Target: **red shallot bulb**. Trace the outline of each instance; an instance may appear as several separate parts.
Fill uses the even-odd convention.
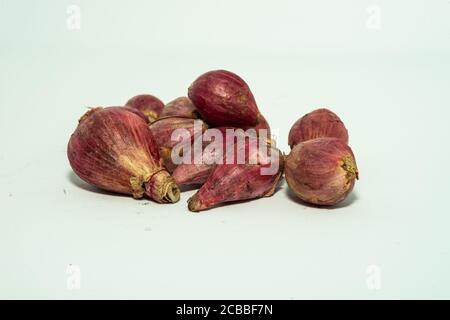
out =
[[[213,127],[228,126],[241,128],[256,127],[270,131],[269,126],[259,110],[253,95],[249,87],[245,81],[237,75],[231,72],[223,70],[218,70],[205,73],[196,79],[189,88],[188,95],[202,118]]]
[[[133,97],[129,99],[125,106],[129,108],[135,109],[141,112],[148,118],[148,122],[151,123],[156,120],[159,116],[164,107],[164,103],[159,99],[152,95],[146,94],[142,94]]]
[[[347,144],[349,139],[347,130],[344,124],[338,116],[330,110],[323,108],[312,111],[305,115],[294,123],[289,133],[288,143],[292,149],[298,143],[309,140],[318,138],[329,137],[339,138]]]
[[[269,145],[265,153],[259,149],[249,148],[252,137],[243,145],[246,150],[244,164],[237,161],[238,154],[243,150],[236,147],[234,159],[230,162],[226,161],[222,164],[217,164],[203,185],[194,196],[189,199],[188,204],[189,211],[199,211],[206,210],[221,204],[242,200],[248,200],[263,197],[268,197],[274,194],[283,172],[283,156],[279,150]],[[254,163],[248,161],[253,157],[258,160]],[[278,155],[273,160],[271,156],[272,153]],[[231,150],[226,150],[227,154]],[[267,168],[267,172],[263,171]]]
[[[161,164],[156,143],[145,121],[137,115],[122,107],[93,108],[82,116],[76,129],[69,140],[67,152],[70,164],[76,174],[84,181],[101,189],[114,192],[133,195],[134,198],[148,197],[159,203],[173,203],[179,201],[180,191],[174,180]]]
[[[285,177],[288,184],[293,193],[305,202],[317,205],[325,205],[329,206],[334,205],[345,199],[352,190],[359,173],[352,150],[345,142],[337,138],[319,138],[300,143],[296,145],[286,159],[285,168]]]
[[[189,98],[185,97],[180,97],[170,102],[165,106],[160,114],[160,118],[167,117],[173,117],[173,116],[177,117],[194,118],[192,119],[198,118],[198,114],[196,109],[194,105]]]

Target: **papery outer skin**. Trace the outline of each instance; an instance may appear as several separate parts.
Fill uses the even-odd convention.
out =
[[[344,200],[351,191],[359,174],[353,153],[350,147],[343,140],[336,138],[319,138],[300,143],[296,145],[286,159],[285,168],[285,178],[291,190],[302,200],[311,204],[329,206],[334,205]]]
[[[298,143],[309,140],[318,138],[331,137],[338,138],[348,144],[349,139],[348,132],[344,124],[336,114],[325,108],[317,109],[305,115],[294,123],[289,133],[288,143],[292,149]]]
[[[210,162],[202,161],[204,162],[198,164],[194,163],[194,158],[193,151],[192,149],[191,159],[191,163],[184,163],[177,165],[172,174],[173,178],[180,187],[190,185],[202,185],[213,171],[216,165],[217,164],[210,164]],[[206,158],[215,159],[214,155],[208,154]],[[202,153],[204,149],[209,143],[202,142],[203,147]],[[206,160],[204,158],[201,160]],[[213,160],[210,161],[213,162]]]
[[[218,164],[207,180],[194,196],[189,199],[188,204],[189,211],[200,211],[212,208],[220,204],[242,200],[248,200],[273,195],[282,175],[284,166],[283,161],[283,157],[278,149],[272,147],[270,151],[279,153],[278,162],[278,171],[272,175],[261,175],[261,168],[269,165],[260,163],[256,164],[249,164],[248,162],[244,164]],[[258,149],[257,151],[260,158],[267,160],[268,155],[261,154]],[[248,143],[243,147],[248,149]]]
[[[163,109],[159,116],[160,118],[167,117],[182,117],[195,119],[198,118],[198,113],[194,105],[188,97],[181,97],[169,102]]]
[[[191,156],[191,162],[178,165],[172,174],[178,186],[197,185],[202,185],[213,171],[218,162],[219,158],[223,160],[223,153],[205,153],[205,148],[216,142],[215,141],[209,142],[202,141],[203,148],[202,149],[202,157],[203,163],[198,164],[194,163],[193,153]],[[226,135],[227,129],[237,130],[241,128],[223,127],[216,127],[218,128],[208,129],[205,133],[209,130],[218,130],[222,135],[222,145],[216,146],[227,153]],[[245,133],[240,130],[239,131],[235,131],[237,136],[245,136]]]
[[[179,198],[179,190],[172,178],[161,165],[156,143],[145,121],[134,113],[122,107],[110,107],[106,108],[96,108],[89,111],[80,119],[80,123],[71,137],[68,146],[68,158],[73,169],[80,178],[90,184],[108,191],[132,195],[136,198],[141,198],[144,194],[158,202],[176,202]],[[172,198],[168,200],[165,193],[170,191]],[[152,188],[151,193],[145,191]],[[159,179],[154,179],[157,174]]]
[[[164,107],[164,103],[159,99],[152,95],[146,94],[142,94],[133,97],[127,101],[126,106],[138,110],[144,114],[147,118],[149,123],[151,123],[157,119],[162,111]]]
[[[211,126],[227,126],[244,128],[257,126],[263,121],[262,127],[269,127],[267,123],[260,113],[253,95],[249,87],[243,79],[231,72],[223,70],[214,70],[206,73],[197,78],[192,84],[188,91],[188,96],[194,104],[202,118]]]
[[[162,200],[157,202],[165,203],[169,203],[178,202],[180,195],[180,191],[173,178],[166,170],[161,170],[153,175],[149,181],[145,185],[145,194],[151,198],[155,199],[161,198],[162,194]],[[167,183],[168,180],[171,183]]]
[[[149,122],[148,117],[146,116],[140,111],[134,108],[128,107],[121,107],[123,108],[130,112],[131,112],[137,115],[138,116],[148,124]],[[92,107],[88,109],[90,110],[86,112],[79,120],[79,122],[88,117],[90,114],[98,109],[104,109],[104,107],[99,106],[97,107]],[[116,106],[114,107],[118,107],[120,106]]]
[[[149,117],[148,117],[142,112],[137,109],[130,107],[125,106],[124,108],[129,111],[137,115],[141,118],[148,124],[150,124],[150,122]]]
[[[267,129],[268,131],[269,137],[268,137],[270,140],[270,127],[267,121],[262,114],[259,114],[258,118],[258,122],[256,126],[254,127],[256,130],[261,129]]]
[[[196,185],[200,185],[204,183],[213,171],[216,165],[218,157],[223,157],[223,155],[211,154],[204,154],[205,147],[206,147],[212,143],[215,143],[215,141],[209,142],[204,142],[202,136],[196,139],[202,139],[202,156],[203,163],[198,164],[194,163],[194,156],[192,151],[191,156],[190,163],[183,163],[178,165],[173,172],[173,176],[178,186]],[[225,136],[227,127],[221,127],[217,128],[213,128],[219,130],[222,135],[222,144],[221,148],[226,148],[226,143]]]
[[[154,137],[159,148],[159,152],[162,159],[164,165],[169,172],[174,172],[176,165],[172,161],[171,154],[172,148],[180,142],[178,141],[172,141],[172,133],[177,129],[184,129],[188,130],[191,136],[193,142],[194,136],[194,126],[196,122],[201,123],[202,127],[202,133],[208,128],[205,122],[199,119],[195,119],[179,117],[168,117],[166,118],[160,118],[152,123],[150,126],[150,129]]]
[[[216,165],[204,164],[181,164],[176,167],[172,175],[175,181],[179,187],[190,185],[202,185],[208,178],[213,171]]]

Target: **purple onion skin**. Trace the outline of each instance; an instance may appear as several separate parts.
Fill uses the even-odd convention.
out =
[[[223,70],[218,70],[205,73],[196,79],[189,88],[188,95],[202,118],[209,124],[214,127],[226,126],[242,128],[257,127],[269,129],[267,122],[260,113],[253,95],[249,87],[245,81],[234,73]]]
[[[202,155],[203,163],[198,164],[194,163],[194,156],[195,155],[191,154],[191,163],[183,163],[178,165],[172,174],[178,186],[200,185],[204,184],[209,176],[214,170],[216,166],[217,159],[219,155],[213,153],[209,153],[205,154],[205,147],[215,142],[208,142],[201,140],[202,150]],[[219,130],[222,135],[222,141],[223,143],[222,148],[226,148],[226,144],[225,136],[227,127],[220,127],[218,128],[214,128]],[[202,137],[198,138],[202,140]]]
[[[172,174],[173,177],[177,185],[180,187],[191,185],[203,185],[214,170],[215,165],[209,164],[181,164],[176,167]]]
[[[344,200],[352,190],[359,174],[354,155],[351,149],[343,140],[336,138],[319,138],[300,143],[296,145],[286,159],[285,168],[285,178],[292,192],[302,200],[308,203],[321,206],[330,206],[335,205]]]
[[[202,141],[203,163],[195,164],[194,161],[193,155],[191,155],[191,163],[185,163],[178,165],[172,173],[172,175],[178,186],[182,186],[203,185],[214,170],[219,159],[223,157],[223,154],[214,152],[210,153],[204,151],[207,146],[213,147],[212,143],[216,143],[214,142]],[[213,129],[217,129],[222,135],[222,145],[215,148],[221,148],[221,150],[227,150],[226,137],[227,129],[235,130],[238,128],[224,127],[218,127]],[[238,135],[242,137],[245,133],[241,131],[238,131]]]
[[[137,109],[129,107],[127,107],[125,106],[124,108],[129,111],[137,115],[141,118],[148,124],[150,124],[149,118],[142,112]]]
[[[288,143],[292,149],[296,144],[309,140],[318,138],[331,137],[338,138],[348,144],[349,139],[348,132],[344,124],[338,116],[330,110],[323,108],[317,109],[307,114],[295,122],[289,133]]]
[[[284,165],[284,160],[279,150],[271,146],[271,152],[277,152],[279,155],[278,160],[278,171],[271,174],[261,174],[261,169],[269,165],[260,163],[252,164],[248,163],[242,164],[237,164],[235,156],[234,163],[217,164],[214,169],[205,182],[195,195],[190,198],[188,202],[188,209],[195,212],[209,209],[226,203],[272,196],[276,189],[282,176]],[[269,156],[258,152],[258,159],[263,159],[267,160]],[[249,158],[249,144],[245,144],[247,162]]]
[[[175,170],[176,166],[172,161],[171,155],[173,147],[179,143],[178,141],[172,141],[172,133],[177,129],[184,129],[188,130],[190,134],[193,142],[194,136],[194,126],[196,121],[201,123],[203,132],[207,129],[207,125],[203,121],[199,119],[195,119],[179,117],[169,117],[165,118],[160,118],[150,124],[150,129],[155,139],[159,149],[159,153],[167,170],[171,173]]]
[[[169,102],[163,109],[160,115],[161,118],[168,117],[182,117],[195,119],[199,117],[198,113],[194,105],[189,98],[185,97],[181,97]]]
[[[164,107],[164,103],[159,99],[152,95],[146,94],[142,94],[133,97],[128,100],[125,106],[130,108],[135,109],[143,113],[147,118],[149,123],[151,123],[157,119],[162,111]]]
[[[139,116],[123,107],[93,108],[80,118],[79,123],[68,144],[67,154],[71,166],[76,174],[83,180],[90,184],[107,191],[132,195],[136,198],[140,198],[144,195],[160,203],[171,203],[179,201],[179,190],[170,174],[162,167],[156,143],[145,121]]]

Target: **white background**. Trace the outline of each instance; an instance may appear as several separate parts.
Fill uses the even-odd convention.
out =
[[[292,299],[309,298],[450,298],[449,177],[450,2],[446,0],[422,1],[140,1],[0,1],[0,298],[204,298]],[[263,113],[278,136],[278,147],[288,153],[287,136],[291,125],[299,116],[324,105],[335,111],[345,121],[360,171],[360,179],[348,200],[335,209],[319,209],[301,205],[289,193],[285,183],[273,197],[222,207],[196,214],[188,212],[186,201],[195,191],[183,193],[181,201],[172,206],[103,193],[83,183],[72,173],[65,154],[68,140],[87,106],[121,104],[137,93],[154,93],[166,102],[187,92],[187,87],[200,73],[219,68],[235,71],[248,82]],[[73,8],[80,11],[80,29],[75,28]]]

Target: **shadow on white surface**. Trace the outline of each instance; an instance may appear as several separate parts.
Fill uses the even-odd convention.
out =
[[[125,197],[131,197],[128,195],[111,192],[106,191],[98,188],[89,184],[78,177],[74,172],[70,171],[67,176],[67,177],[71,184],[81,189],[99,194],[112,196]]]
[[[345,200],[333,206],[321,206],[308,203],[304,201],[299,198],[288,188],[287,187],[286,191],[288,198],[292,201],[304,206],[314,208],[326,209],[330,210],[348,207],[358,200],[358,197],[355,191],[352,191]]]

